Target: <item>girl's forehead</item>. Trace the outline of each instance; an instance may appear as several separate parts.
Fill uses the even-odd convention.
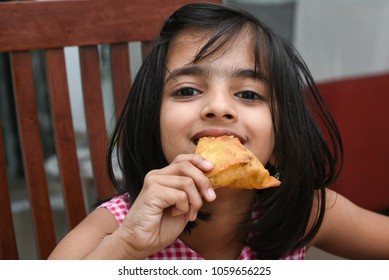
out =
[[[212,30],[205,30],[188,29],[177,35],[171,42],[167,56],[167,64],[170,65],[181,62],[188,64],[193,63],[197,56],[203,49],[206,44],[208,44],[214,34]],[[245,56],[247,60],[251,60],[254,64],[254,56],[253,37],[251,33],[243,30],[230,38],[225,43],[224,38],[221,37],[208,47],[200,61],[207,60],[216,60],[228,55],[232,52],[237,56]]]
[[[204,43],[209,40],[212,35],[213,32],[206,30],[202,30],[194,28],[186,28],[173,37],[171,44],[173,46],[190,43],[195,43],[199,44]]]
[[[208,36],[206,36],[206,34],[191,33],[185,32],[186,33],[181,33],[179,34],[171,41],[167,55],[168,59],[173,55],[177,53],[177,51],[184,51],[188,57],[192,60],[194,60],[194,59],[197,54],[208,40]]]

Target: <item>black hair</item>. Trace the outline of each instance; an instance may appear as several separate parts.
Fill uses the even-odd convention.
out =
[[[136,199],[141,190],[145,176],[149,171],[167,166],[161,143],[159,118],[166,67],[166,57],[171,42],[181,33],[191,28],[208,31],[211,37],[196,56],[195,61],[200,60],[216,52],[235,38],[246,28],[252,33],[255,64],[255,70],[268,83],[271,109],[274,127],[276,168],[280,173],[281,187],[257,190],[260,216],[251,226],[247,243],[259,259],[277,259],[287,252],[304,246],[315,236],[322,222],[325,210],[325,188],[333,183],[339,175],[343,161],[343,151],[341,139],[336,125],[321,96],[309,71],[301,58],[289,42],[276,34],[257,18],[243,10],[225,5],[205,3],[197,3],[184,6],[172,14],[165,22],[159,36],[146,57],[134,81],[124,108],[119,118],[110,141],[108,160],[116,148],[123,176],[121,180],[115,178],[111,161],[108,162],[110,176],[119,193],[129,192],[131,203]],[[313,226],[306,232],[313,205],[314,199],[318,199],[319,206]]]

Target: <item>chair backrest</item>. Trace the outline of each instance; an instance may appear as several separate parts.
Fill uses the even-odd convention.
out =
[[[334,187],[334,189],[362,207],[375,211],[389,211],[389,182],[386,175],[389,169],[388,159],[389,155],[389,111],[387,107],[389,103],[389,73],[378,74],[344,79],[320,83],[318,86],[338,125],[343,139],[344,149],[344,169],[341,177]]]
[[[116,111],[120,112],[130,86],[130,60],[128,42],[141,41],[145,50],[148,44],[157,34],[164,18],[174,10],[184,4],[197,1],[183,0],[172,0],[166,1],[148,0],[64,0],[62,1],[29,1],[0,3],[0,53],[5,53],[9,55],[12,72],[12,80],[21,150],[32,212],[38,251],[38,258],[45,259],[57,243],[50,204],[47,179],[44,166],[44,158],[41,139],[33,72],[31,50],[43,50],[45,63],[54,135],[66,214],[69,230],[78,224],[86,215],[86,211],[77,155],[75,134],[72,119],[64,51],[65,46],[79,46],[79,53],[83,96],[88,139],[94,179],[97,190],[97,198],[102,199],[113,195],[113,189],[106,172],[105,154],[107,142],[107,130],[104,115],[98,50],[100,45],[109,45],[112,81]],[[13,224],[9,189],[14,187],[8,183],[3,134],[0,129],[0,259],[19,259]]]

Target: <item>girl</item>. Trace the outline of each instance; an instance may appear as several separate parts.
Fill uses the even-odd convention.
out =
[[[342,163],[342,151],[341,140],[336,126],[322,99],[306,66],[292,47],[254,17],[246,12],[222,5],[197,3],[182,7],[167,19],[155,44],[146,58],[134,82],[125,107],[115,129],[110,145],[110,157],[116,147],[119,151],[123,177],[120,181],[113,177],[112,165],[109,164],[111,176],[120,195],[103,204],[64,238],[49,258],[83,259],[303,259],[306,250],[314,245],[334,254],[347,258],[389,258],[389,218],[360,208],[327,188],[338,176]],[[272,171],[280,173],[281,186],[262,190],[250,190],[223,188],[213,189],[204,173],[213,169],[212,164],[194,153],[197,141],[201,136],[235,135]]]

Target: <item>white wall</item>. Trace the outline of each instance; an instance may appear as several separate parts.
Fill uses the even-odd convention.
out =
[[[389,1],[385,0],[297,0],[295,19],[295,37],[294,44],[307,63],[316,80],[329,80],[352,76],[358,76],[389,71]]]

